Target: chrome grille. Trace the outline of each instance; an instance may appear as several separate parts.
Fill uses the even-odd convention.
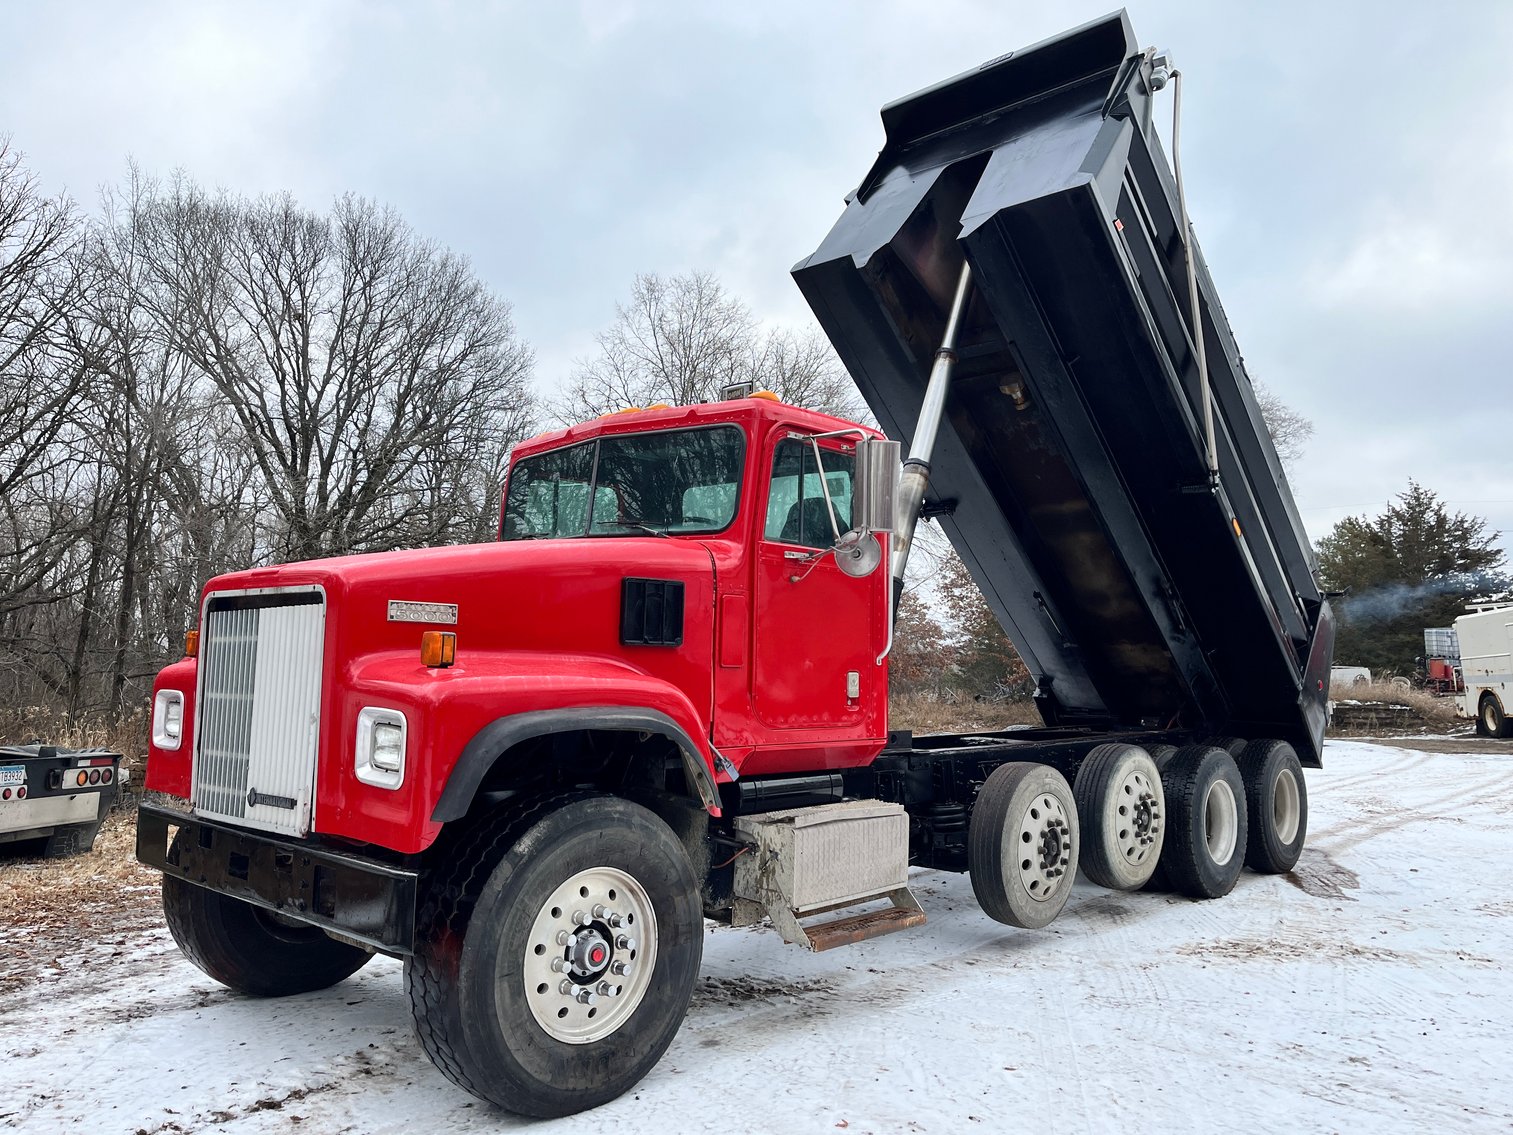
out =
[[[204,619],[196,712],[193,799],[196,812],[275,832],[304,835],[310,828],[317,753],[324,618],[324,600],[319,592],[304,589],[248,595],[217,593],[210,597]]]

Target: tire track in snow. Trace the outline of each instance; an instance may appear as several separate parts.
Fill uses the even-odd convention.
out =
[[[1499,794],[1489,799],[1486,794],[1492,789],[1501,788],[1513,791],[1513,769],[1430,799],[1412,801],[1411,810],[1376,814],[1381,816],[1380,821],[1363,824],[1346,821],[1321,831],[1309,833],[1308,844],[1335,858],[1367,841],[1417,823],[1434,823],[1455,822],[1460,818],[1433,814],[1431,810],[1441,810],[1452,805],[1506,803],[1509,793]],[[1332,841],[1320,847],[1320,840]]]

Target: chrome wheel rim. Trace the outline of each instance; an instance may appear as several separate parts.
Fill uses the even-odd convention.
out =
[[[596,867],[577,873],[557,887],[538,912],[525,945],[522,970],[527,1001],[535,1022],[552,1038],[568,1044],[588,1044],[602,1039],[616,1031],[633,1015],[648,990],[657,955],[657,927],[654,909],[645,889],[633,876],[616,867]]]

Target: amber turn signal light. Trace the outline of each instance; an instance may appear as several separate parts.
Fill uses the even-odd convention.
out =
[[[445,668],[455,664],[456,636],[454,632],[427,631],[422,636],[421,651],[422,665],[432,668]]]
[[[193,658],[197,657],[199,643],[200,633],[198,629],[187,631],[185,636],[184,651],[185,657],[189,658]]]

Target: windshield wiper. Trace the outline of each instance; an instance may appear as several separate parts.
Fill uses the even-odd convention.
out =
[[[670,538],[669,533],[663,530],[655,528],[639,521],[620,520],[612,522],[617,528],[628,529],[636,529],[649,534],[665,538]]]

